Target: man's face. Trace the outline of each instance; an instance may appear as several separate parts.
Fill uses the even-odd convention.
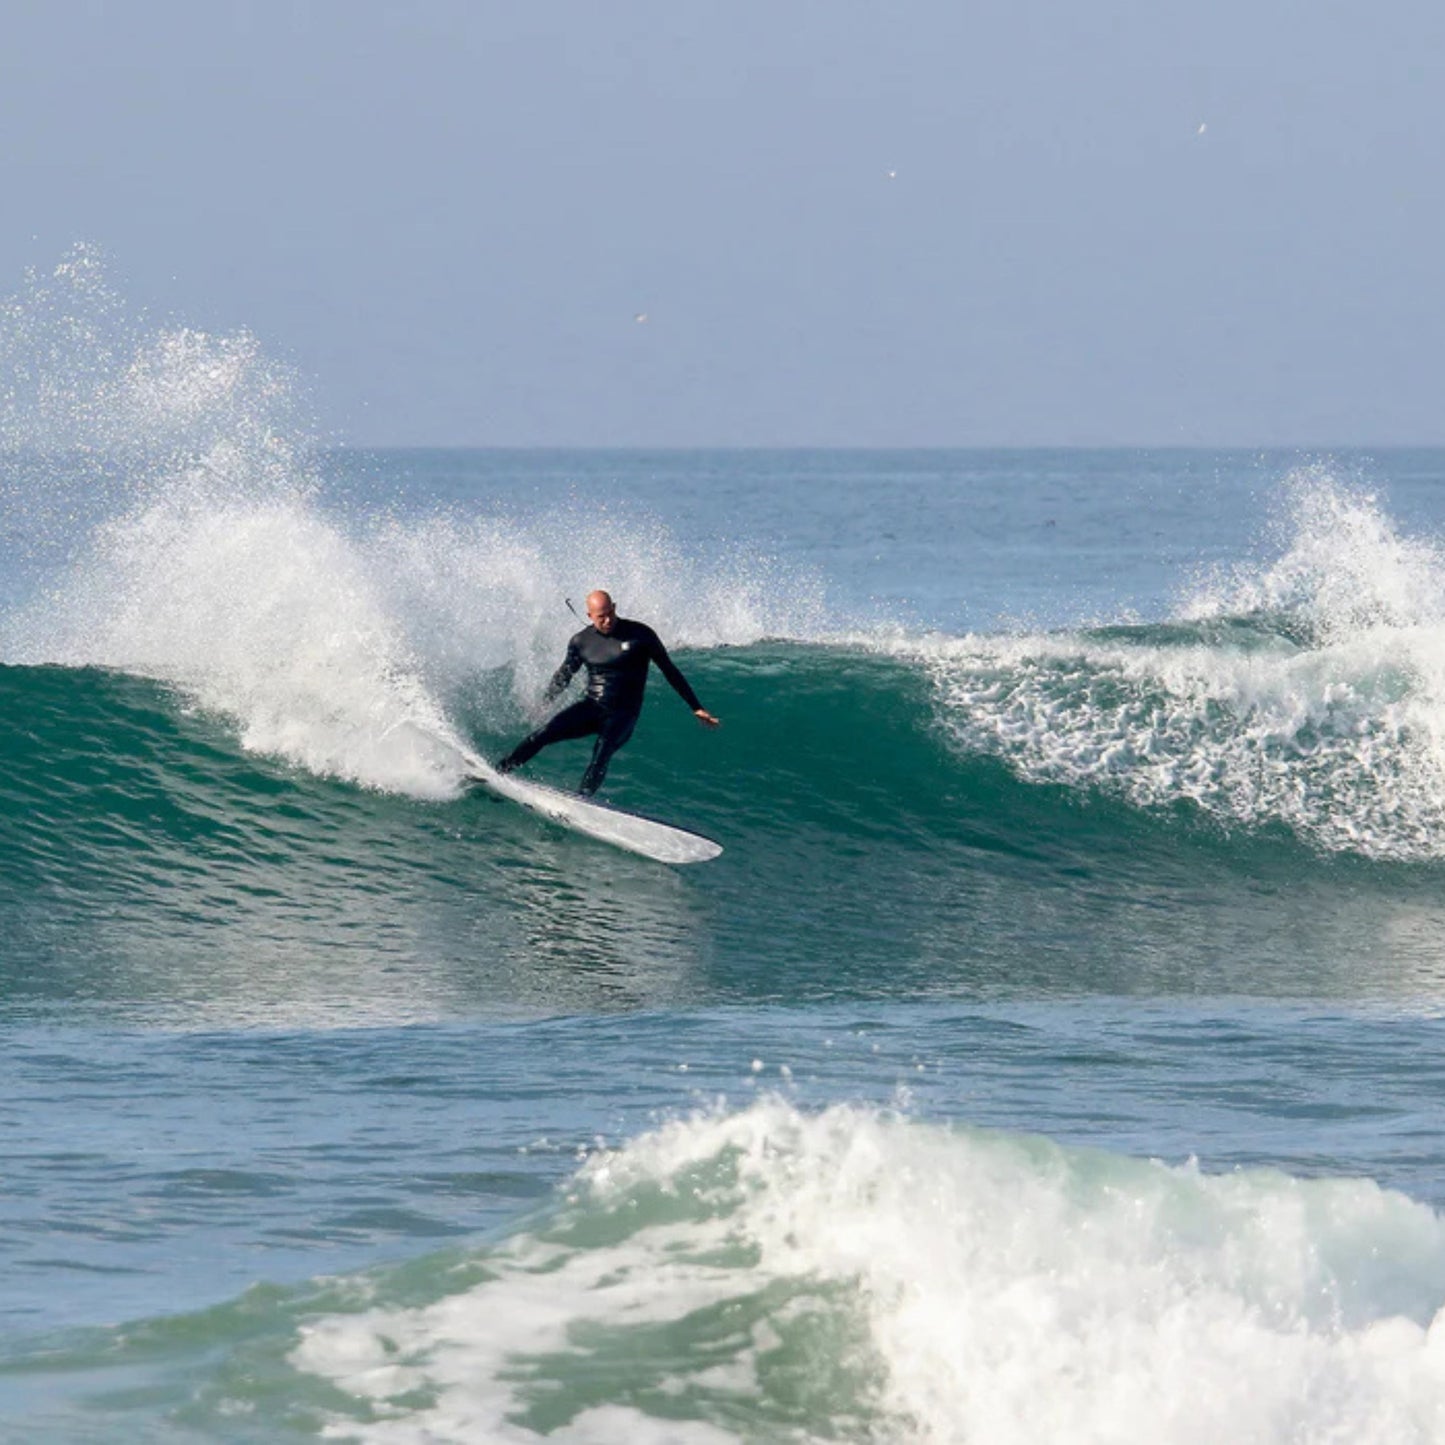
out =
[[[589,605],[587,614],[590,622],[599,633],[606,635],[612,631],[616,620],[616,612],[615,605],[609,601],[595,606]]]

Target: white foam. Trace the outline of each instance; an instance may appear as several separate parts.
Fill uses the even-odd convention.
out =
[[[233,720],[244,745],[320,772],[426,795],[445,793],[456,784],[456,756],[432,739],[449,733],[439,707],[419,683],[403,631],[386,611],[368,571],[368,559],[298,495],[232,502],[219,495],[211,478],[199,474],[183,487],[105,526],[41,609],[31,609],[15,621],[12,660],[110,667],[166,681],[182,689],[202,707]]]
[[[1386,1445],[1445,1440],[1445,1225],[1430,1209],[1362,1180],[1306,1181],[1266,1171],[1222,1175],[1058,1148],[1042,1140],[932,1127],[842,1105],[809,1117],[774,1099],[737,1113],[671,1124],[586,1164],[575,1184],[578,1200],[559,1228],[518,1240],[489,1260],[497,1277],[430,1306],[331,1317],[306,1330],[292,1361],[363,1401],[377,1423],[335,1422],[335,1435],[385,1443],[537,1438],[525,1412],[540,1400],[575,1402],[551,1413],[548,1439],[592,1439],[602,1410],[615,1438],[832,1438],[1012,1442],[1329,1442]],[[650,1396],[684,1400],[674,1424],[635,1402]],[[787,1431],[780,1422],[802,1400],[808,1416]],[[732,1330],[697,1330],[707,1320],[733,1320]]]

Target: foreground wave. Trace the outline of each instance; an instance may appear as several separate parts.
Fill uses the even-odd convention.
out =
[[[941,1127],[846,1104],[812,1113],[766,1098],[741,1111],[676,1121],[587,1160],[547,1213],[500,1242],[294,1293],[262,1288],[212,1312],[74,1336],[10,1355],[7,1373],[96,1371],[147,1378],[146,1409],[162,1403],[175,1428],[233,1440],[308,1436],[383,1442],[558,1439],[1031,1441],[1148,1438],[1166,1444],[1224,1439],[1405,1445],[1445,1438],[1445,1225],[1434,1211],[1365,1180],[1306,1180],[1267,1170],[1218,1176],[1009,1134]],[[123,1390],[100,1397],[112,1428],[126,1416]]]

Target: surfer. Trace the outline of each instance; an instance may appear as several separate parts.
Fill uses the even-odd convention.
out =
[[[618,617],[611,595],[599,589],[585,599],[589,625],[570,639],[565,658],[551,679],[544,694],[544,705],[560,695],[580,668],[586,667],[586,697],[557,713],[496,764],[498,771],[506,774],[531,759],[537,752],[554,743],[596,734],[592,756],[578,789],[583,796],[593,795],[602,782],[613,754],[628,741],[639,717],[650,663],[656,663],[669,683],[704,725],[716,729],[720,720],[705,710],[654,631],[642,622]]]

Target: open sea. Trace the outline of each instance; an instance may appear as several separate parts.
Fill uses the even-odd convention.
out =
[[[209,336],[132,314],[82,252],[0,308],[0,1440],[170,1445],[186,1442],[967,1442],[971,1445],[1404,1445],[1445,1440],[1445,453],[360,451],[314,433],[300,384],[250,336]],[[703,730],[656,675],[637,734],[611,767],[605,798],[716,837],[721,859],[670,869],[575,835],[466,784],[458,745],[496,756],[527,730],[589,589],[657,628],[722,729]],[[572,787],[588,745],[545,752],[529,775]]]

